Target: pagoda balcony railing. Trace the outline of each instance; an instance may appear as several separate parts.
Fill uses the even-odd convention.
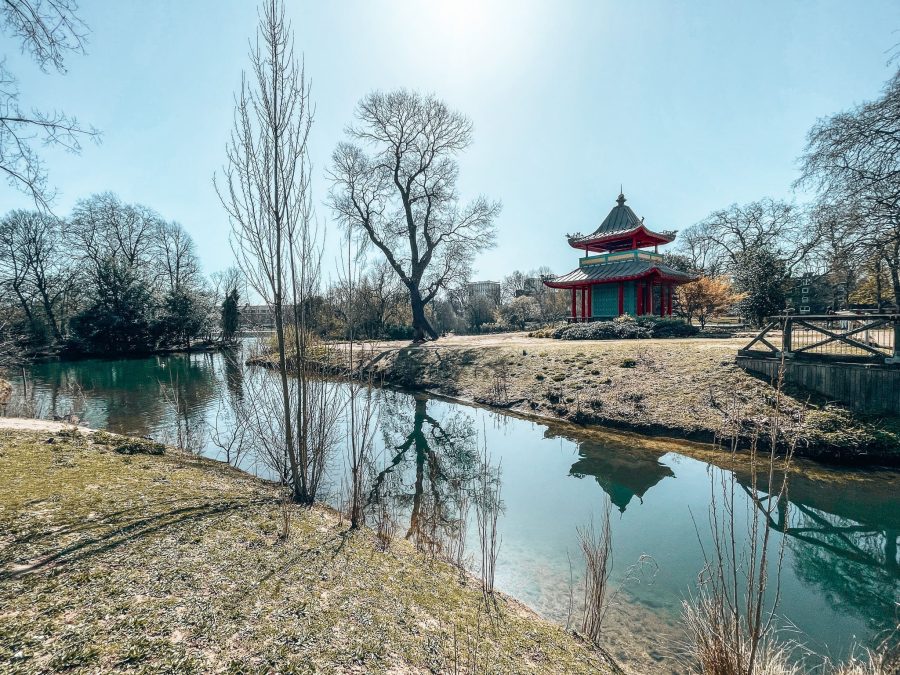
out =
[[[738,352],[743,356],[767,356],[886,364],[891,365],[900,364],[900,313],[842,313],[821,315],[804,315],[788,314],[769,317],[761,332]]]
[[[579,258],[579,266],[583,267],[598,264],[602,264],[610,262],[625,262],[633,260],[645,260],[654,261],[664,259],[662,254],[640,249],[629,249],[622,251],[616,251],[600,254],[586,256]]]

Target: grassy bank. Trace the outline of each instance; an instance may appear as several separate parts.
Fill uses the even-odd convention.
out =
[[[236,672],[472,672],[472,668],[503,672],[615,672],[605,656],[562,628],[546,622],[503,597],[489,613],[478,586],[444,563],[426,561],[403,541],[396,541],[382,554],[369,532],[349,534],[331,510],[288,507],[291,534],[286,541],[278,537],[283,508],[273,487],[214,461],[185,456],[153,444],[97,433],[36,431],[22,428],[0,430],[0,672]]]
[[[766,429],[776,414],[777,391],[770,383],[747,373],[735,365],[735,354],[745,339],[676,339],[573,341],[532,338],[520,334],[446,338],[422,345],[394,342],[367,344],[357,351],[368,370],[387,383],[411,389],[425,390],[527,415],[549,417],[586,425],[597,425],[706,442],[737,432],[746,444],[757,430]],[[835,404],[828,404],[812,393],[787,387],[779,398],[781,444],[796,443],[797,455],[833,461],[900,464],[900,419],[889,417],[864,417]]]

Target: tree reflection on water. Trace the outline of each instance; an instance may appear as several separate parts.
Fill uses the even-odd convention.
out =
[[[408,514],[409,521],[404,537],[414,542],[420,550],[436,553],[456,537],[466,513],[474,482],[481,466],[473,418],[460,409],[438,420],[428,412],[428,401],[426,397],[383,391],[380,416],[386,455],[383,468],[374,473],[368,500],[370,506],[389,506],[391,512],[398,515]]]
[[[168,418],[175,414],[186,415],[194,426],[199,427],[204,423],[206,409],[219,397],[219,385],[215,370],[217,355],[209,353],[190,353],[127,359],[89,359],[69,361],[47,361],[33,364],[30,369],[31,388],[29,392],[36,415],[50,418],[75,413],[88,425],[119,433],[148,436],[171,424]],[[179,401],[179,412],[174,412],[165,392],[166,387],[175,387],[174,397]]]

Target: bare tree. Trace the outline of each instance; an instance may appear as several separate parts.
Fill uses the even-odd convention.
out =
[[[486,599],[494,593],[496,566],[501,540],[498,531],[498,518],[503,509],[501,497],[501,465],[497,465],[495,470],[491,465],[485,439],[476,486],[477,493],[475,497],[476,517],[481,556],[481,583],[482,591]]]
[[[582,622],[582,632],[596,644],[599,644],[605,619],[611,606],[610,597],[610,580],[613,558],[610,517],[611,511],[611,501],[607,498],[602,512],[599,532],[595,529],[593,519],[585,529],[578,528],[577,534],[585,562],[584,603]]]
[[[710,545],[700,542],[706,564],[698,577],[698,594],[682,603],[682,617],[688,630],[690,654],[704,673],[738,673],[783,672],[771,666],[785,661],[786,647],[777,640],[776,612],[780,599],[780,581],[786,546],[786,536],[776,540],[777,533],[786,527],[789,519],[788,483],[793,455],[793,443],[782,457],[777,454],[777,440],[782,434],[786,419],[782,404],[783,364],[775,384],[774,415],[754,432],[749,453],[750,482],[747,486],[740,484],[735,473],[723,469],[711,476],[711,502],[709,512]],[[738,432],[748,423],[734,410],[730,415],[731,424],[730,451],[736,468]],[[760,442],[768,437],[769,449],[763,449]],[[744,519],[739,515],[742,505],[749,515]],[[769,578],[774,568],[775,579]]]
[[[22,242],[22,232],[25,228],[25,222],[31,217],[26,211],[14,211],[5,218],[0,226],[0,272],[4,286],[12,294],[22,310],[33,333],[38,332],[38,324],[32,309],[33,297],[28,283],[29,265]]]
[[[796,184],[817,189],[821,203],[833,211],[846,212],[849,208],[858,217],[846,217],[837,222],[839,237],[868,252],[868,257],[881,259],[889,270],[895,303],[900,305],[900,70],[886,84],[880,97],[850,110],[819,121],[809,132],[805,152],[801,158],[802,175]]]
[[[347,231],[346,274],[343,280],[347,290],[348,359],[349,397],[346,414],[347,430],[347,459],[350,476],[349,486],[348,509],[351,529],[358,529],[364,525],[366,484],[366,470],[370,464],[375,432],[377,428],[377,405],[371,372],[364,374],[357,361],[358,356],[354,346],[356,320],[354,292],[358,281],[360,252],[358,248],[354,256],[352,232]],[[362,383],[354,382],[358,376]]]
[[[219,306],[230,293],[235,290],[242,291],[244,286],[244,279],[241,271],[237,266],[232,266],[225,269],[214,272],[210,275],[211,288],[214,305]]]
[[[97,286],[103,283],[109,263],[113,261],[127,269],[140,271],[142,276],[154,266],[156,247],[163,221],[157,213],[144,206],[123,203],[114,193],[106,192],[78,201],[65,227],[67,243],[84,264],[85,270]]]
[[[709,276],[719,276],[726,267],[722,248],[719,246],[708,222],[704,221],[686,229],[678,238],[678,249],[688,258],[690,269],[702,271]]]
[[[352,139],[373,149],[371,156],[359,145],[349,142],[339,144],[332,156],[331,177],[332,181],[331,204],[339,218],[349,227],[363,233],[384,256],[408,291],[415,339],[438,338],[426,316],[425,308],[441,290],[456,280],[467,277],[474,255],[491,246],[494,240],[494,221],[500,210],[500,204],[480,196],[461,209],[456,186],[458,171],[456,156],[472,142],[472,125],[469,119],[433,96],[424,96],[404,89],[388,93],[373,92],[359,102],[356,113],[357,123],[348,127],[347,132]]]
[[[0,173],[5,175],[9,184],[31,195],[39,209],[47,209],[56,194],[48,187],[46,170],[34,146],[38,143],[58,146],[73,152],[80,152],[82,140],[86,138],[99,139],[97,129],[80,125],[76,118],[55,111],[51,113],[20,107],[17,79],[0,60]],[[30,54],[44,73],[52,69],[61,74],[66,73],[65,58],[68,53],[83,53],[88,28],[77,16],[77,3],[73,0],[3,0],[0,4],[0,25],[20,41],[22,51]]]
[[[803,265],[814,252],[821,239],[820,233],[804,212],[793,204],[769,199],[764,199],[743,205],[733,204],[727,208],[716,211],[699,223],[686,229],[681,238],[681,249],[691,260],[696,269],[702,270],[709,275],[721,274],[733,270],[748,253],[761,250],[770,252],[783,263],[787,273]]]
[[[243,76],[241,89],[235,100],[235,118],[222,181],[215,184],[232,226],[232,247],[244,277],[257,294],[273,307],[280,397],[279,413],[280,446],[287,468],[285,479],[294,501],[305,503],[313,502],[324,470],[325,454],[332,442],[333,421],[329,407],[334,405],[334,392],[310,375],[310,335],[306,313],[307,301],[318,289],[321,249],[317,244],[317,230],[312,213],[307,143],[313,117],[303,65],[295,56],[292,33],[281,0],[266,0],[261,11],[256,41],[250,49],[251,73]],[[289,369],[293,369],[298,381],[289,381]]]
[[[196,251],[196,246],[193,240],[183,227],[177,222],[159,222],[152,244],[157,277],[161,280],[162,286],[166,292],[173,292],[184,288],[197,286],[201,277],[200,263]]]
[[[0,224],[0,281],[12,292],[27,318],[33,334],[38,335],[42,332],[35,311],[42,313],[53,340],[57,342],[63,340],[60,311],[65,311],[64,300],[71,293],[74,269],[60,247],[60,221],[52,215],[35,211],[16,210],[9,213]]]

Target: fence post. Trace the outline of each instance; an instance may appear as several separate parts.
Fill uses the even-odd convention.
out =
[[[893,330],[893,343],[892,356],[885,359],[885,364],[900,364],[900,321],[897,316],[894,316],[892,320]]]
[[[792,321],[791,317],[786,317],[783,323],[782,340],[782,354],[786,357],[790,357],[792,350]]]

